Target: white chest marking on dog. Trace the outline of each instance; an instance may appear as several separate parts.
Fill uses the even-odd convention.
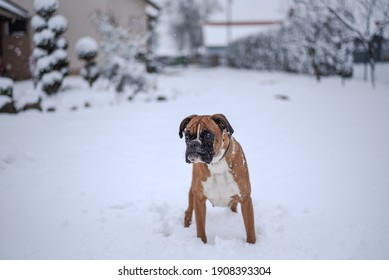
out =
[[[228,207],[232,197],[236,195],[240,196],[240,191],[238,186],[234,180],[233,177],[229,171],[230,170],[227,163],[226,159],[222,159],[217,163],[207,165],[212,175],[204,182],[202,182],[204,191],[204,193],[213,206]]]

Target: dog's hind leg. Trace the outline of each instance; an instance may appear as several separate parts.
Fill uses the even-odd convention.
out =
[[[230,202],[228,206],[229,206],[232,212],[237,213],[237,204],[239,203],[240,199],[238,195],[234,195],[236,196],[233,196],[231,201]]]
[[[232,212],[237,213],[237,205],[238,203],[237,202],[233,202],[230,204],[230,208]]]
[[[184,226],[187,227],[189,227],[190,226],[192,221],[193,205],[193,201],[194,197],[193,196],[192,189],[189,190],[188,201],[188,207],[186,211],[185,212]]]
[[[255,244],[256,240],[255,230],[254,221],[254,213],[253,209],[252,200],[250,196],[249,198],[242,201],[241,204],[241,208],[244,222],[245,226],[247,239],[246,238],[247,243]]]

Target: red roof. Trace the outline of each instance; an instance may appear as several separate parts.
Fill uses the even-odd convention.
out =
[[[231,22],[221,21],[215,22],[217,21],[211,21],[205,22],[205,24],[203,25],[214,26],[257,26],[272,25],[276,25],[281,24],[284,22],[280,20],[261,20],[259,21],[235,21]]]

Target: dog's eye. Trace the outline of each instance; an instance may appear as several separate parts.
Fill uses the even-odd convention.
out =
[[[205,131],[202,136],[204,140],[208,141],[212,140],[213,135],[209,132],[207,131]]]
[[[185,135],[185,140],[187,143],[190,139],[189,135],[187,132]]]

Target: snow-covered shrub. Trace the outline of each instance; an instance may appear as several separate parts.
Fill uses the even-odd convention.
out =
[[[35,86],[40,86],[43,91],[50,95],[55,94],[61,87],[63,79],[69,72],[69,62],[68,55],[66,51],[67,47],[67,40],[62,35],[67,29],[68,23],[66,18],[61,15],[54,15],[57,10],[59,5],[58,0],[34,0],[34,8],[36,13],[31,20],[31,27],[35,33],[33,39],[34,49],[30,58],[30,66]],[[58,77],[60,73],[61,78]],[[50,75],[49,76],[45,78],[46,75]]]
[[[0,113],[16,113],[13,100],[13,80],[4,77],[0,77]]]
[[[93,38],[89,37],[83,37],[76,43],[75,50],[77,55],[80,60],[85,60],[85,64],[81,71],[81,76],[88,82],[90,87],[92,87],[93,83],[96,81],[100,74],[99,68],[97,64],[94,60],[98,54],[98,44]]]
[[[107,79],[117,92],[123,92],[127,87],[131,90],[133,94],[143,91],[147,91],[149,86],[148,78],[145,65],[138,59],[141,52],[142,47],[146,42],[150,34],[143,35],[136,26],[127,27],[119,26],[113,17],[99,11],[93,16],[93,22],[102,39],[100,44],[100,48],[104,55],[105,61],[102,71],[103,76]]]
[[[57,0],[35,0],[34,3],[34,9],[37,14],[43,18],[47,19],[51,17],[57,10],[59,6],[59,4]]]
[[[134,94],[147,90],[149,84],[145,70],[144,65],[138,62],[134,64],[129,63],[126,59],[117,56],[111,59],[110,68],[106,68],[104,75],[114,85],[116,92],[120,93],[124,91],[126,87],[131,88]]]
[[[13,86],[14,84],[12,79],[4,77],[0,77],[0,95],[3,96],[7,96],[12,98],[13,92]]]
[[[48,94],[48,95],[52,95],[58,92],[58,91],[62,84],[63,79],[63,75],[61,72],[57,71],[50,71],[52,72],[48,73],[42,77],[42,90]]]

